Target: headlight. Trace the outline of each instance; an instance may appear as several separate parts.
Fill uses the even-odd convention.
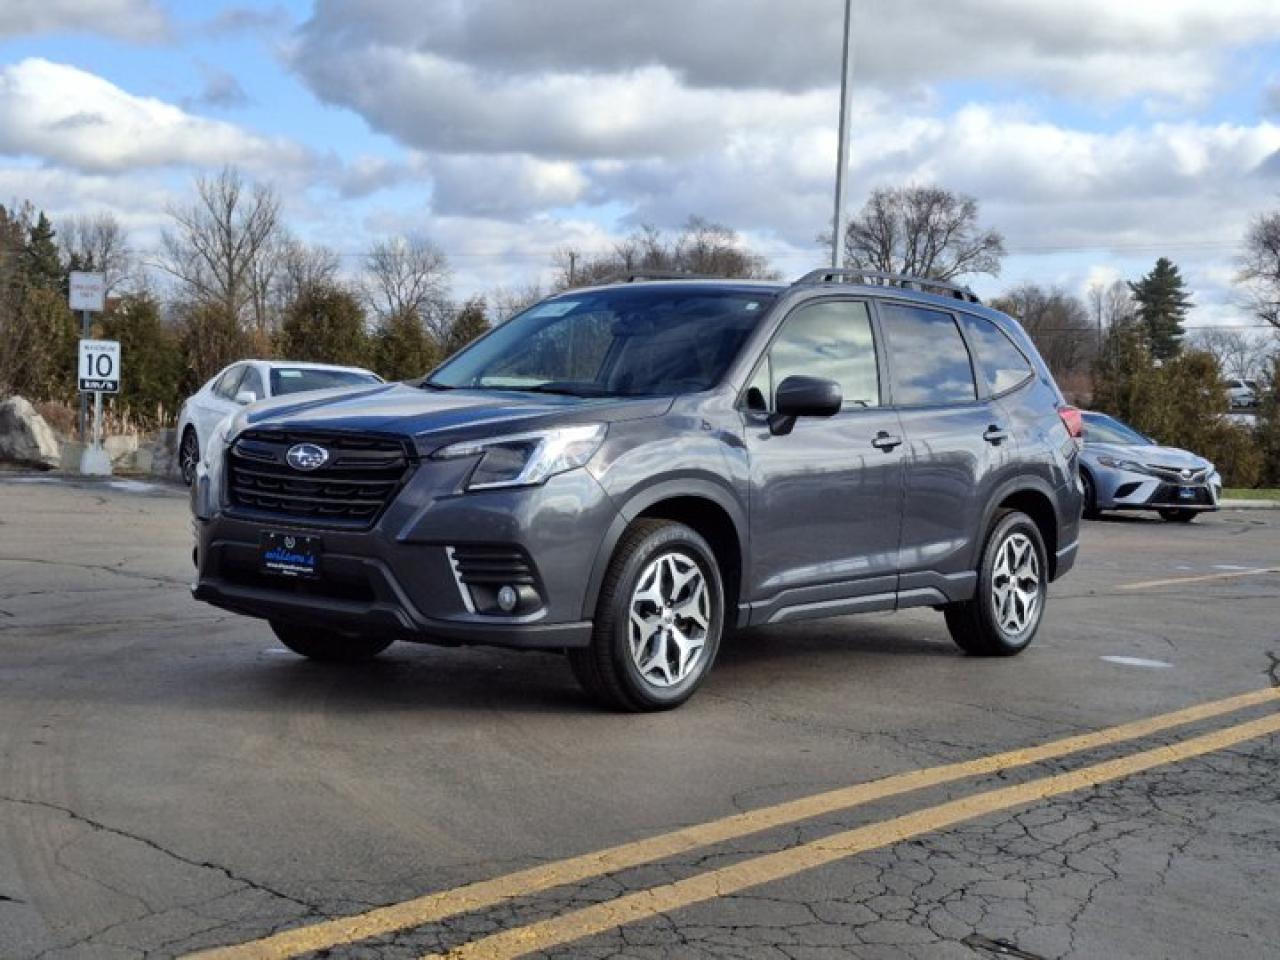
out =
[[[211,466],[221,462],[227,439],[232,427],[234,413],[222,419],[217,425],[206,443],[203,458],[205,464]]]
[[[1103,465],[1110,468],[1125,470],[1130,472],[1147,473],[1147,469],[1141,464],[1131,460],[1119,459],[1106,456],[1099,456],[1098,461]]]
[[[605,424],[587,424],[458,443],[439,450],[433,456],[438,459],[450,459],[481,456],[467,483],[466,489],[475,490],[540,484],[551,476],[585,465],[600,447],[606,432]]]

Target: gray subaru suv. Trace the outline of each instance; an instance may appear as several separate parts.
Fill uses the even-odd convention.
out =
[[[1011,318],[982,306],[968,290],[941,282],[848,270],[823,270],[793,283],[637,278],[549,297],[488,333],[419,381],[338,390],[255,403],[224,423],[208,444],[194,486],[196,599],[267,621],[283,645],[309,658],[344,661],[371,658],[396,640],[564,650],[580,685],[603,703],[625,710],[663,710],[684,702],[708,675],[721,645],[734,628],[922,606],[942,611],[954,642],[973,655],[1014,655],[1030,644],[1044,616],[1048,584],[1071,568],[1078,547],[1080,413],[1068,406],[1024,331]]]

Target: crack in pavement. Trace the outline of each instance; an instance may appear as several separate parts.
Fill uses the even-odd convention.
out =
[[[1280,653],[1273,651],[1266,651],[1266,655],[1269,659],[1270,663],[1265,673],[1273,687],[1280,688]]]
[[[106,572],[129,579],[140,580],[161,584],[184,585],[189,581],[185,579],[140,573],[121,568],[128,560],[122,560],[115,564],[93,564],[24,557],[0,556],[0,562],[23,563],[59,567],[67,567],[84,570]]]
[[[230,868],[207,860],[197,860],[177,852],[149,838],[107,824],[79,813],[68,807],[47,801],[0,795],[0,802],[43,809],[59,813],[92,829],[138,843],[180,863],[199,869],[211,870],[246,889],[265,894],[301,908],[304,912],[291,921],[319,916],[321,912],[313,904],[280,890],[237,873]],[[44,951],[69,949],[88,942],[124,922],[132,922],[142,917],[130,917],[88,934],[69,944],[59,944]],[[158,913],[143,898],[130,894],[150,911],[145,917]],[[216,899],[226,896],[222,893]]]

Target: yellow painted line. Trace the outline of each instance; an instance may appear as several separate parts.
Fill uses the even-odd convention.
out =
[[[423,960],[507,960],[535,951],[543,951],[629,924],[773,882],[871,850],[879,849],[990,814],[1012,809],[1230,747],[1239,743],[1280,732],[1280,712],[1177,743],[1022,784],[983,792],[697,875],[473,941],[443,955],[431,954]]]
[[[913,771],[765,807],[694,826],[419,897],[358,914],[293,928],[253,941],[188,955],[199,960],[281,960],[423,925],[468,912],[485,909],[505,901],[675,856],[689,851],[909,792],[979,775],[989,774],[1130,740],[1280,699],[1280,688],[1262,689],[1093,732],[972,760]]]
[[[1146,581],[1122,584],[1118,588],[1124,590],[1135,590],[1202,582],[1224,580],[1280,573],[1280,568],[1258,568],[1246,570],[1164,579]]]

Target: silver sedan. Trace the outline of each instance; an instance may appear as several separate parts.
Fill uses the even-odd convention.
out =
[[[1202,512],[1217,510],[1222,492],[1222,480],[1212,462],[1187,450],[1162,446],[1115,418],[1096,412],[1083,412],[1084,440],[1080,473],[1085,495],[1085,516],[1094,517],[1105,510],[1132,510],[1155,511],[1167,521],[1189,522]]]

